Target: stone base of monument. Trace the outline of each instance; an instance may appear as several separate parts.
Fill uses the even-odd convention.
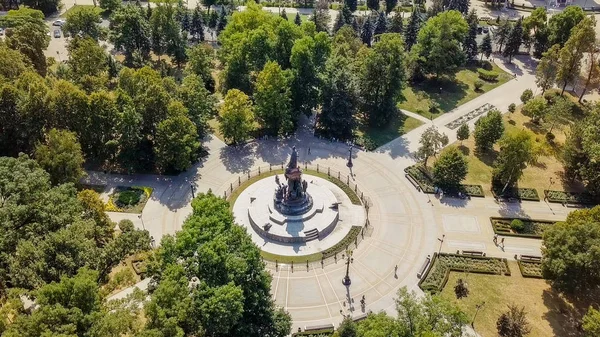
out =
[[[264,179],[254,184],[258,184],[256,193],[250,196],[251,202],[248,208],[248,220],[254,231],[268,239],[285,243],[292,243],[305,242],[325,237],[333,231],[339,219],[339,213],[337,208],[338,200],[332,191],[326,187],[309,182],[308,189],[312,201],[309,208],[301,215],[288,215],[280,212],[270,191],[275,191],[277,185],[273,179]]]
[[[253,240],[263,251],[280,255],[292,255],[297,256],[306,255],[325,250],[333,246],[347,235],[352,227],[364,225],[366,215],[362,206],[353,204],[343,190],[328,180],[306,174],[302,178],[308,182],[307,191],[312,200],[312,207],[302,215],[287,215],[279,213],[274,205],[273,195],[277,185],[274,177],[268,177],[260,180],[251,185],[241,192],[233,206],[233,212],[237,223],[247,228]]]

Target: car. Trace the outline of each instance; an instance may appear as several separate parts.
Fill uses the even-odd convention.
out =
[[[482,26],[478,26],[477,29],[477,34],[481,34],[483,29],[483,27]]]
[[[486,34],[489,32],[489,31],[488,27],[483,27],[483,33]]]
[[[65,21],[61,19],[57,19],[59,20],[55,20],[52,25],[55,26],[61,26],[65,24]]]
[[[61,32],[58,28],[57,30],[54,30],[54,37],[56,38],[60,38],[61,36]]]
[[[0,36],[4,35],[4,29],[2,28],[0,28]]]

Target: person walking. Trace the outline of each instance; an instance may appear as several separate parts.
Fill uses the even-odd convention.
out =
[[[501,244],[504,249],[504,244],[505,238],[502,238],[501,240]]]
[[[498,241],[497,243],[498,238],[498,234],[494,234],[493,241],[496,246],[498,245]]]

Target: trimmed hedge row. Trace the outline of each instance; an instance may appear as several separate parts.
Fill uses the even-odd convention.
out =
[[[418,284],[423,291],[428,291],[432,293],[436,293],[441,292],[448,280],[450,271],[465,272],[501,275],[511,276],[511,272],[508,266],[508,261],[504,258],[485,257],[442,253],[434,253],[432,261],[429,268],[422,277]]]
[[[323,259],[333,256],[337,253],[341,251],[351,244],[355,242],[356,239],[361,232],[362,228],[361,226],[352,226],[351,230],[348,233],[341,241],[337,243],[333,246],[323,251],[322,250]]]
[[[328,337],[333,335],[334,333],[334,329],[320,329],[322,330],[317,330],[307,331],[292,333],[292,337]]]
[[[589,205],[594,205],[598,204],[597,200],[593,196],[588,193],[580,193],[563,191],[553,190],[544,190],[544,194],[548,202],[559,203],[571,203]]]
[[[506,236],[523,237],[541,239],[544,231],[550,226],[554,225],[557,221],[541,220],[521,218],[501,217],[490,217],[490,221],[495,234]],[[511,222],[516,219],[521,221],[524,225],[524,230],[520,233],[511,228]]]
[[[420,165],[413,165],[408,167],[404,170],[406,174],[410,176],[417,184],[424,193],[432,194],[435,193],[435,189],[433,179],[427,171]],[[484,191],[482,185],[465,185],[461,184],[459,191],[444,191],[445,193],[448,192],[449,195],[454,195],[459,192],[463,193],[472,197],[484,197]]]
[[[543,278],[541,268],[541,262],[529,261],[531,260],[525,261],[521,259],[520,258],[517,262],[521,273],[523,277],[534,278]]]
[[[493,71],[489,71],[484,69],[478,68],[478,77],[489,82],[496,81],[499,75],[499,74]]]
[[[513,198],[521,200],[536,201],[540,201],[540,199],[536,189],[530,188],[523,188],[511,187],[506,189],[503,194],[501,194],[503,186],[492,186],[492,192],[496,197]]]

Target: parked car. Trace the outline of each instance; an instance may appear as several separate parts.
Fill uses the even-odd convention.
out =
[[[483,27],[482,26],[478,26],[477,29],[477,34],[481,34],[483,29]]]
[[[2,28],[0,28],[0,36],[4,35],[4,29]]]
[[[483,27],[483,33],[486,34],[489,32],[489,31],[488,27]]]
[[[57,19],[59,20],[55,20],[52,25],[55,26],[61,26],[65,24],[65,21],[61,19]]]
[[[60,38],[61,36],[61,32],[58,28],[57,30],[54,30],[54,37],[56,38]]]

